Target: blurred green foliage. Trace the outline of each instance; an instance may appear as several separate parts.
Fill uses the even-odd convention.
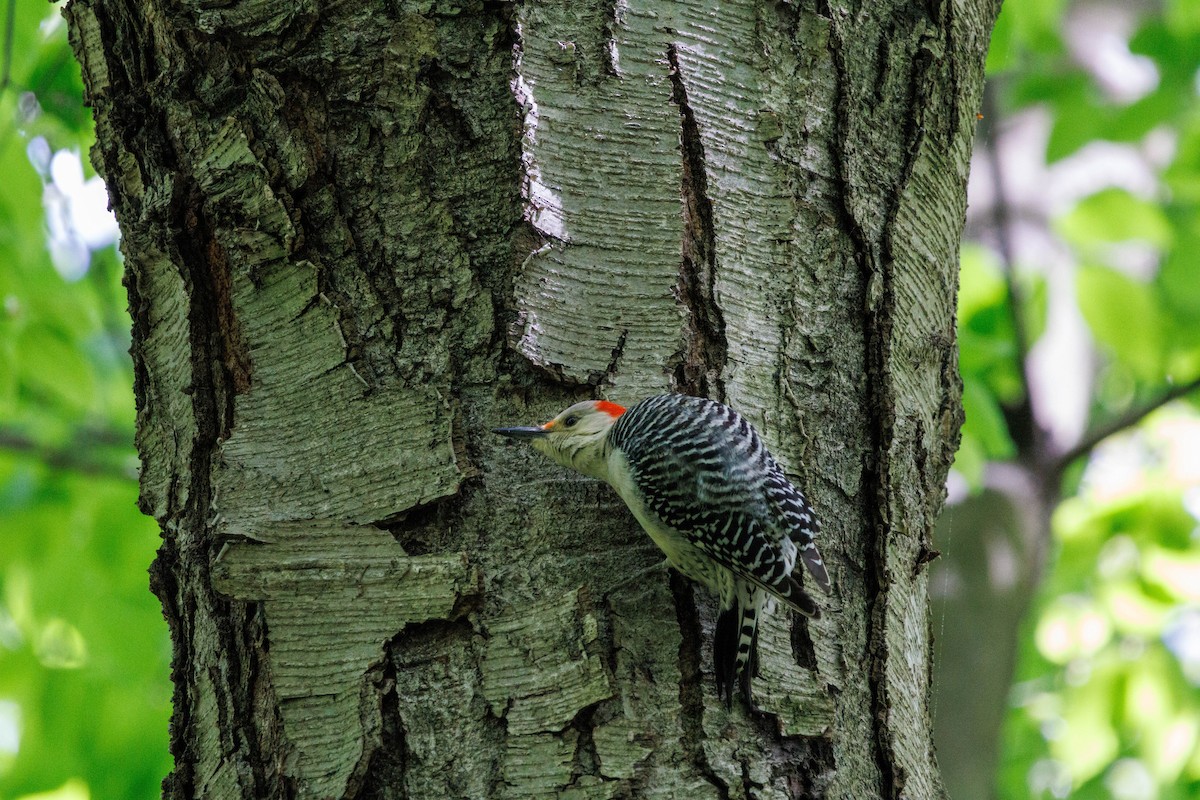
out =
[[[112,246],[93,253],[87,274],[69,282],[56,271],[47,249],[47,220],[42,201],[47,176],[36,171],[26,151],[39,136],[50,153],[63,150],[86,154],[93,138],[90,110],[83,108],[81,79],[56,8],[36,3],[16,3],[10,81],[0,94],[0,312],[0,798],[47,792],[62,798],[151,798],[160,796],[160,782],[171,765],[166,742],[170,695],[168,634],[156,599],[148,591],[147,569],[158,543],[156,525],[138,511],[128,316],[118,253]]]
[[[1057,798],[1138,800],[1200,798],[1200,419],[1194,391],[1178,403],[1147,416],[1134,431],[1100,446],[1084,469],[1070,473],[1054,519],[1051,561],[1023,634],[997,790],[999,798]],[[1122,99],[1082,63],[1105,43],[1070,29],[1089,8],[1114,14],[1118,6],[1033,0],[1005,0],[987,65],[996,101],[997,124],[1034,109],[1050,118],[1044,159],[1049,170],[1099,141],[1129,144],[1150,164],[1156,189],[1142,193],[1107,184],[1050,213],[1044,224],[1072,264],[1074,303],[1086,324],[1097,372],[1088,412],[1089,429],[1101,429],[1200,377],[1200,86],[1200,2],[1180,0],[1130,9],[1129,52],[1158,73],[1151,86]],[[982,244],[966,244],[963,249],[959,327],[967,420],[956,469],[977,485],[989,460],[1011,459],[1021,449],[1011,410],[1025,400],[1012,320],[1021,319],[1031,345],[1046,331],[1046,282],[1041,267],[1016,261],[1010,274],[1023,307],[1013,314],[1002,256]]]
[[[157,602],[148,591],[146,570],[157,544],[156,527],[135,509],[132,382],[121,268],[114,248],[95,252],[85,277],[71,283],[58,275],[47,252],[44,183],[26,152],[37,136],[53,150],[88,151],[91,113],[80,104],[82,86],[55,8],[16,3],[12,68],[0,101],[0,345],[0,798],[55,791],[60,798],[151,798],[168,768],[169,646]],[[1056,554],[1027,625],[998,785],[999,797],[1178,798],[1200,796],[1200,564],[1196,517],[1200,489],[1185,463],[1191,417],[1179,411],[1159,413],[1124,455],[1146,467],[1118,493],[1106,493],[1086,478],[1054,516]],[[1200,113],[1196,101],[1200,48],[1200,1],[1178,0],[1144,9],[1129,44],[1133,52],[1152,60],[1159,78],[1152,89],[1130,102],[1113,101],[1072,55],[1062,32],[1069,5],[1061,0],[1006,0],[987,65],[999,88],[1000,116],[1038,106],[1052,117],[1045,159],[1059,162],[1098,140],[1133,143],[1166,130],[1174,143],[1153,198],[1110,186],[1082,198],[1049,222],[1075,259],[1075,300],[1098,348],[1101,370],[1089,415],[1095,425],[1115,418],[1200,371]],[[955,469],[977,483],[988,461],[1010,459],[1017,453],[1007,412],[1024,393],[1004,264],[992,250],[968,243],[962,257],[959,328],[967,423]],[[1017,265],[1014,279],[1023,301],[1017,315],[1032,343],[1046,330],[1048,285],[1040,272]],[[1147,277],[1122,268],[1121,249],[1131,243],[1154,249],[1157,266]]]
[[[1180,498],[1200,477],[1186,466],[1200,443],[1195,417],[1179,412],[1160,412],[1129,446],[1130,452],[1143,447],[1167,456],[1162,463],[1137,470],[1117,493],[1107,496],[1088,487],[1061,504],[1053,522],[1059,551],[1027,628],[1033,646],[1023,648],[1007,736],[1007,758],[1001,777],[1002,797],[1070,796],[1074,798],[1190,798],[1200,793],[1200,552],[1196,539],[1196,520]]]

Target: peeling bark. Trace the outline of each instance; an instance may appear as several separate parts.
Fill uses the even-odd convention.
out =
[[[961,416],[954,339],[955,276],[970,144],[994,2],[845,6],[780,2],[565,2],[349,5],[72,0],[65,11],[97,123],[96,161],[122,226],[132,316],[143,510],[160,521],[164,541],[150,577],[172,630],[176,691],[167,797],[715,797],[937,798],[944,795],[932,749],[928,708],[930,640],[925,563]],[[662,571],[627,580],[661,558],[614,494],[490,437],[491,426],[544,419],[570,401],[602,395],[625,403],[668,389],[718,396],[747,414],[825,520],[822,549],[837,584],[822,619],[805,624],[778,611],[761,621],[757,712],[716,702],[709,655],[714,599]]]

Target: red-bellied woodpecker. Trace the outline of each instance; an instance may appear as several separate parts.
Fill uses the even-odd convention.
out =
[[[821,526],[803,494],[793,486],[747,420],[729,407],[711,400],[681,395],[659,395],[642,401],[628,409],[607,401],[586,401],[573,405],[542,426],[496,428],[498,434],[527,441],[556,462],[611,484],[649,535],[679,572],[719,594],[721,610],[714,635],[713,654],[718,691],[730,706],[735,682],[740,680],[743,697],[750,703],[750,682],[758,621],[768,593],[809,618],[821,613],[793,570],[798,554],[821,591],[830,591],[829,575],[813,540]]]

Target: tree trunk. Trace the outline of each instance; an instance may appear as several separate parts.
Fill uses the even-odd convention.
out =
[[[171,627],[176,691],[168,797],[724,797],[935,798],[943,796],[929,733],[930,632],[926,564],[960,421],[954,318],[955,279],[969,152],[995,1],[849,7],[785,3],[314,3],[73,0],[66,10],[97,123],[96,160],[121,223],[132,314],[143,510],[160,521],[164,541],[150,578]],[[491,436],[491,426],[541,421],[571,401],[601,395],[624,403],[670,389],[722,398],[750,417],[825,520],[821,547],[837,585],[821,619],[807,624],[778,610],[763,623],[755,712],[718,703],[708,664],[714,599],[666,572],[626,580],[661,558],[613,493]]]
[[[1044,564],[1052,506],[1042,489],[1058,484],[1053,478],[1041,485],[1025,479],[1030,475],[1011,465],[991,465],[988,470],[988,487],[948,508],[938,521],[937,536],[944,552],[931,573],[931,592],[936,641],[933,709],[937,744],[944,780],[952,798],[997,798],[997,772],[1001,764],[1003,733],[1017,664],[1020,628],[1038,587],[1040,565]]]

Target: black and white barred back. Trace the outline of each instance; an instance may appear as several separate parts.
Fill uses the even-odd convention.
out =
[[[665,524],[686,536],[709,557],[807,615],[816,616],[819,612],[792,572],[797,552],[822,591],[829,592],[829,576],[813,541],[821,526],[803,494],[791,484],[750,423],[733,409],[712,400],[681,395],[659,395],[637,403],[618,418],[609,436],[610,444],[625,453],[645,503]]]
[[[617,419],[608,437],[609,445],[625,455],[643,505],[681,546],[666,555],[687,576],[707,585],[721,596],[722,613],[714,638],[714,670],[728,700],[734,679],[740,676],[747,699],[758,616],[767,592],[808,617],[819,617],[819,608],[803,587],[794,567],[798,554],[821,591],[830,591],[829,576],[813,540],[821,526],[803,494],[792,485],[748,421],[729,407],[711,400],[680,395],[660,395],[638,402]],[[713,568],[713,562],[729,572]]]

